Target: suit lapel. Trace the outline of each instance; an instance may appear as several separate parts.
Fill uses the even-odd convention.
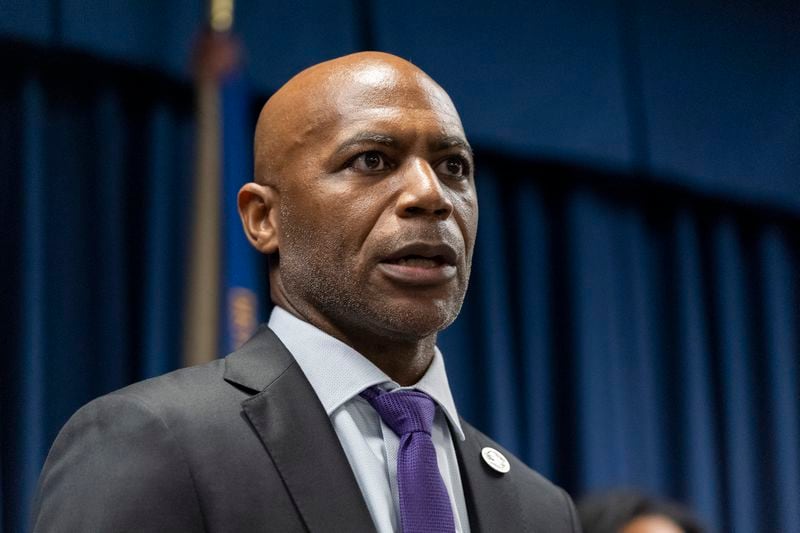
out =
[[[511,476],[513,472],[503,475],[494,472],[481,459],[481,449],[485,445],[479,433],[462,419],[461,423],[466,437],[465,441],[453,438],[455,445],[472,533],[515,530],[515,514],[507,512],[515,506],[513,505],[517,497],[507,476]]]
[[[226,380],[239,386],[260,392],[242,402],[243,410],[268,452],[307,527],[311,532],[328,531],[374,531],[374,525],[350,466],[328,417],[311,386],[295,361],[271,330],[264,326],[253,339],[226,360]]]

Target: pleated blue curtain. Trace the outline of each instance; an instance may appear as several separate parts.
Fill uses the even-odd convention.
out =
[[[13,64],[6,70],[0,103],[0,135],[3,141],[2,329],[5,351],[0,397],[2,418],[0,478],[4,531],[25,531],[33,490],[43,461],[56,433],[76,408],[97,396],[140,379],[163,373],[179,365],[180,312],[184,274],[183,247],[192,155],[192,109],[190,88],[159,92],[137,86],[149,79],[73,67],[67,58],[66,65]]]
[[[723,203],[621,176],[478,153],[481,219],[470,290],[461,316],[440,338],[460,413],[576,495],[608,486],[635,486],[688,501],[717,531],[800,531],[800,367],[800,216]],[[46,452],[59,428],[80,405],[102,393],[179,366],[182,289],[192,163],[192,97],[190,89],[145,72],[29,62],[10,66],[0,92],[2,262],[0,324],[7,355],[0,379],[0,479],[2,531],[24,531],[34,486]]]
[[[800,531],[800,370],[798,366],[800,315],[800,219],[693,197],[656,187],[611,184],[607,178],[568,170],[541,172],[491,160],[479,172],[481,218],[472,283],[462,315],[440,339],[462,413],[544,473],[571,487],[575,495],[608,487],[636,487],[687,501],[717,531]]]

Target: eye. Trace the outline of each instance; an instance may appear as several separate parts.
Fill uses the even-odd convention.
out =
[[[386,170],[389,166],[384,155],[380,152],[376,151],[368,151],[359,155],[354,159],[352,161],[350,165],[355,170],[363,172],[376,172]]]
[[[442,161],[436,166],[435,171],[439,174],[457,178],[464,178],[469,175],[470,167],[469,163],[463,156],[451,156]]]

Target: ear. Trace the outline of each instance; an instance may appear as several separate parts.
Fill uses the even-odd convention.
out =
[[[268,185],[261,185],[254,182],[250,182],[243,185],[238,194],[238,209],[246,236],[252,245],[263,254],[272,254],[278,250],[278,231],[279,195],[276,189]]]

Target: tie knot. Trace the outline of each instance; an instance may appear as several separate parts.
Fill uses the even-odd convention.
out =
[[[400,390],[392,392],[383,392],[375,386],[365,390],[361,394],[373,407],[378,413],[383,421],[399,436],[415,432],[422,432],[430,434],[435,412],[435,404],[431,397],[424,393],[416,390]]]

